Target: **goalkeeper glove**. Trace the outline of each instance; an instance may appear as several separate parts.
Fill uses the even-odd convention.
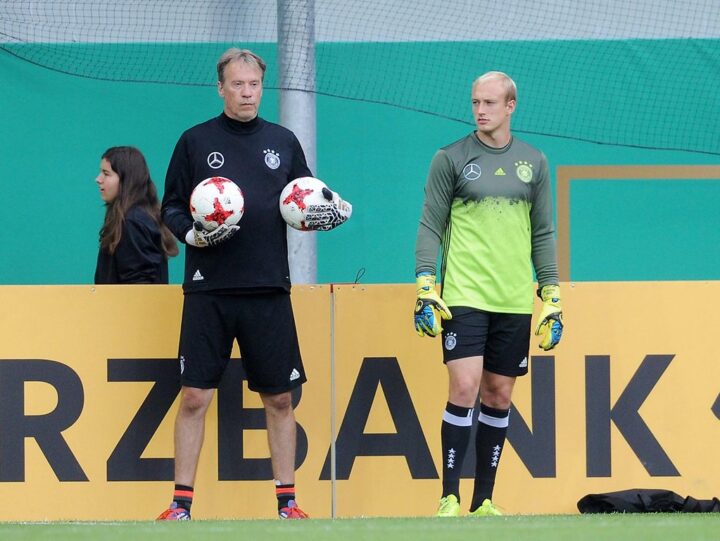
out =
[[[414,313],[414,321],[415,329],[419,336],[423,336],[427,335],[433,337],[441,333],[442,329],[441,323],[441,319],[452,319],[452,314],[444,302],[438,295],[435,288],[435,276],[428,273],[419,273],[416,278],[417,292],[417,300]]]
[[[316,231],[328,231],[340,225],[349,219],[352,213],[352,204],[341,199],[337,193],[325,187],[322,190],[323,197],[327,200],[327,204],[315,204],[309,205],[305,213],[304,224],[308,229]]]
[[[562,336],[563,328],[562,311],[560,301],[560,290],[558,285],[545,285],[538,291],[538,295],[543,301],[543,306],[539,318],[539,322],[535,331],[535,335],[542,336],[539,347],[546,351],[552,349],[559,343]]]
[[[212,231],[206,231],[200,222],[194,222],[193,227],[186,235],[186,243],[192,246],[200,248],[210,246],[215,246],[230,239],[240,228],[236,225],[232,225],[222,224]]]

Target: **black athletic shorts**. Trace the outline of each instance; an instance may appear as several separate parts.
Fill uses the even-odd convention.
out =
[[[442,339],[443,343],[443,362],[447,363],[457,359],[476,356],[484,356],[483,368],[496,374],[510,376],[522,376],[528,372],[531,314],[513,314],[489,312],[467,307],[451,307],[452,319],[443,321]]]
[[[287,292],[227,295],[196,293],[185,295],[184,300],[180,338],[179,355],[182,386],[198,388],[217,388],[229,361],[234,340],[238,342],[241,358],[250,390],[270,394],[277,394],[292,390],[305,382],[306,377],[300,353],[290,296]]]

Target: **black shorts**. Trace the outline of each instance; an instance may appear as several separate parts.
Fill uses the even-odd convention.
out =
[[[442,342],[444,363],[457,359],[476,356],[484,356],[483,368],[496,374],[508,376],[522,376],[528,372],[531,314],[513,314],[489,312],[465,307],[450,307],[453,318],[443,322]]]
[[[284,292],[232,295],[202,294],[197,293],[185,295],[184,300],[179,350],[181,381],[183,386],[198,388],[217,388],[229,361],[234,339],[238,342],[241,358],[250,390],[271,394],[277,394],[292,390],[305,382],[306,377],[300,353],[290,295]]]

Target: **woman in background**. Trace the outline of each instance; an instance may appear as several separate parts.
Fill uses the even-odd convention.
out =
[[[160,207],[156,189],[143,154],[136,148],[128,146],[110,147],[101,157],[100,168],[96,181],[100,189],[100,195],[106,206],[104,222],[100,231],[100,246],[95,275],[95,284],[168,284],[168,258],[178,254],[178,247],[172,234],[162,222],[160,216]]]

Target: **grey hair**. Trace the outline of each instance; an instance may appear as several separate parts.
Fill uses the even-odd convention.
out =
[[[218,81],[223,84],[224,80],[224,72],[225,68],[230,62],[237,61],[242,61],[248,64],[253,65],[259,68],[262,75],[261,79],[264,79],[266,68],[266,64],[262,58],[249,50],[236,48],[230,48],[223,53],[217,63],[217,69]]]

